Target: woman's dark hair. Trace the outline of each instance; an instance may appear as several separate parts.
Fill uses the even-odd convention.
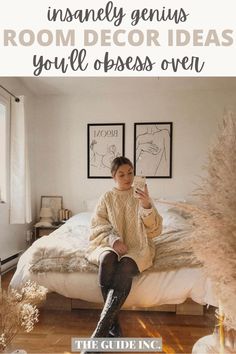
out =
[[[133,165],[131,161],[127,158],[123,156],[118,156],[120,157],[117,157],[112,161],[111,166],[111,175],[114,176],[115,176],[116,173],[120,166],[127,164],[128,165],[132,168],[133,168]]]

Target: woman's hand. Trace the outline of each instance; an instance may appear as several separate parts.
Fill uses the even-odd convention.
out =
[[[140,205],[145,209],[150,209],[152,207],[149,196],[147,185],[145,183],[145,187],[143,192],[141,189],[137,188],[136,192],[137,196],[137,197],[140,201]]]
[[[120,240],[116,240],[113,245],[113,249],[121,256],[127,253],[128,250],[126,245],[121,241]]]

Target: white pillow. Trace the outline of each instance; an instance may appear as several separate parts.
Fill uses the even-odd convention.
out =
[[[184,218],[180,215],[170,210],[160,213],[163,219],[163,229],[162,233],[167,233],[176,231],[181,230],[185,230],[189,225],[186,219]]]
[[[192,217],[191,213],[183,208],[178,207],[170,204],[165,204],[165,201],[168,202],[168,200],[162,199],[155,199],[154,202],[154,204],[160,214],[168,212],[168,211],[171,212],[175,213],[181,216],[186,219],[188,219]],[[169,202],[178,203],[182,204],[184,207],[184,203],[186,203],[186,200],[169,200]],[[161,202],[163,201],[164,203]],[[187,203],[190,204],[192,203]]]
[[[163,220],[164,223],[168,225],[179,225],[186,224],[186,221],[181,215],[171,211],[168,211],[162,214]]]
[[[161,200],[153,200],[155,206],[160,215],[162,215],[162,214],[167,212],[172,206],[164,203],[161,203]]]
[[[170,212],[175,213],[181,216],[185,219],[189,219],[193,217],[192,216],[191,212],[183,208],[175,207],[171,207],[169,210]]]
[[[67,224],[71,223],[80,225],[84,226],[88,226],[90,225],[90,221],[92,216],[92,213],[90,212],[81,212],[71,217],[66,223]]]

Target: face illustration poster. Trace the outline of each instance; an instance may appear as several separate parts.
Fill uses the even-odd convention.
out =
[[[2,1],[0,16],[0,255],[2,286],[10,285],[19,289],[25,280],[34,279],[49,290],[45,307],[39,309],[39,325],[35,321],[33,333],[26,333],[20,325],[14,338],[6,330],[15,327],[18,312],[13,316],[3,315],[6,327],[0,321],[0,350],[44,353],[77,352],[86,348],[95,352],[152,352],[201,354],[208,345],[215,352],[233,352],[236,325],[235,242],[234,236],[235,224],[235,168],[236,56],[235,1],[172,0],[160,1],[95,0],[19,1]],[[50,216],[55,208],[50,199],[60,201],[55,210],[74,215],[68,221],[54,219],[48,227],[36,229],[43,211]],[[133,175],[144,179],[146,184],[138,198],[134,198]],[[97,324],[101,308],[106,301],[106,320]],[[47,336],[47,347],[42,349],[37,340],[52,332],[52,339]],[[232,328],[231,341],[223,341],[224,330],[227,339],[227,328]],[[96,339],[89,339],[96,328],[100,328]],[[219,324],[220,330],[213,335],[214,327]],[[26,324],[33,326],[32,315]],[[42,294],[40,288],[34,288],[37,295]],[[20,311],[21,301],[13,311]]]

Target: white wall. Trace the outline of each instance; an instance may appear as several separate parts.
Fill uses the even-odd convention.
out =
[[[152,196],[178,199],[189,198],[190,194],[199,180],[198,176],[203,174],[201,167],[206,160],[208,147],[213,140],[217,130],[218,123],[222,117],[225,107],[229,107],[236,111],[234,84],[227,86],[227,81],[221,86],[218,81],[217,88],[200,87],[198,78],[190,84],[182,79],[181,86],[179,79],[175,79],[174,88],[166,79],[136,79],[120,78],[109,80],[102,78],[92,79],[96,86],[88,84],[85,88],[81,84],[79,90],[75,90],[74,95],[53,95],[53,88],[50,95],[39,95],[33,96],[18,78],[1,78],[0,83],[18,95],[22,94],[26,95],[26,113],[28,124],[30,162],[31,170],[33,217],[37,215],[41,195],[62,195],[64,199],[64,207],[71,209],[75,213],[84,209],[84,200],[96,197],[113,186],[113,181],[106,179],[87,179],[87,123],[125,123],[126,135],[125,147],[127,157],[133,160],[133,122],[140,122],[173,121],[173,179],[148,179],[148,185]],[[0,205],[0,256],[4,258],[13,251],[21,249],[25,247],[26,230],[32,227],[28,225],[9,225],[9,204]]]
[[[36,192],[38,207],[41,195],[63,195],[65,207],[70,209],[75,213],[82,210],[84,206],[84,200],[96,197],[113,185],[112,180],[102,179],[87,179],[87,123],[124,122],[126,131],[126,156],[133,159],[133,122],[140,122],[173,121],[173,179],[149,179],[148,184],[151,196],[180,199],[187,199],[195,187],[195,183],[199,181],[198,176],[203,173],[201,167],[206,160],[207,152],[210,142],[212,142],[217,130],[217,125],[222,117],[224,108],[229,106],[234,107],[236,92],[229,89],[200,89],[193,86],[191,88],[183,86],[179,89],[160,85],[158,79],[153,79],[154,84],[147,88],[142,80],[135,81],[135,87],[129,84],[127,88],[128,79],[117,78],[117,87],[114,80],[107,90],[101,90],[101,94],[91,87],[89,92],[78,91],[74,96],[40,96],[35,102],[35,111],[36,115],[32,132],[35,148],[34,160]],[[97,81],[103,86],[110,83],[101,78]]]
[[[14,252],[26,248],[26,233],[27,229],[31,229],[31,225],[9,225],[9,200],[6,202],[8,203],[0,204],[0,257],[3,259],[9,256]],[[0,78],[0,84],[5,87],[16,95],[25,95],[26,97],[25,113],[28,124],[28,129],[30,149],[30,162],[32,166],[33,159],[31,146],[32,146],[31,124],[33,116],[33,98],[28,90],[20,83],[18,79],[10,78]],[[34,177],[33,175],[34,169],[31,169],[32,189],[32,197],[33,213],[33,217],[35,217],[35,194]]]

